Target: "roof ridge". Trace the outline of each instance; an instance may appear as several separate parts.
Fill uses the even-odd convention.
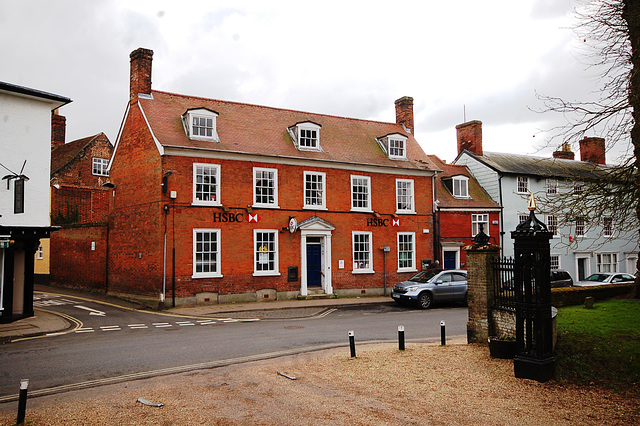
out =
[[[251,107],[297,113],[310,114],[316,116],[321,116],[342,119],[364,122],[375,123],[403,127],[398,123],[366,119],[328,114],[298,110],[287,108],[276,107],[256,104],[244,102],[223,100],[212,98],[207,98],[199,96],[181,94],[172,92],[162,91],[153,89],[151,93],[159,93],[186,98],[199,99],[206,101],[211,101],[229,104],[250,106]],[[415,137],[416,136],[410,133],[411,135]]]

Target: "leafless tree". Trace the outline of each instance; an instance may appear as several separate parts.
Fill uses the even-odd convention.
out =
[[[539,96],[545,103],[544,112],[557,112],[566,117],[566,125],[554,129],[554,134],[565,143],[574,144],[585,135],[598,134],[606,139],[608,148],[617,145],[630,147],[625,157],[620,159],[618,164],[598,173],[598,178],[586,179],[576,175],[575,180],[584,182],[584,196],[564,199],[564,209],[573,213],[592,218],[610,217],[615,228],[623,230],[636,230],[635,237],[639,237],[640,209],[640,106],[640,0],[583,0],[575,12],[577,19],[575,32],[587,50],[585,57],[590,67],[596,70],[600,76],[599,83],[592,94],[596,98],[583,101],[570,101],[557,97]],[[636,297],[640,297],[640,278],[636,278]],[[640,269],[640,259],[636,267]],[[592,220],[594,226],[598,223]]]

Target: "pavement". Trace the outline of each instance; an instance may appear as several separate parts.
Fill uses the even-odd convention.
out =
[[[159,314],[189,317],[252,319],[266,320],[304,318],[318,315],[331,308],[369,304],[393,303],[390,297],[372,297],[365,297],[299,300],[288,300],[245,303],[217,304],[171,307],[163,310],[153,311]],[[70,329],[76,325],[72,317],[48,309],[34,308],[34,316],[18,320],[8,324],[0,324],[0,344],[26,337],[32,337],[63,332]],[[124,309],[149,311],[149,309],[135,303],[115,297],[103,294],[39,285],[35,285],[35,293],[45,293],[119,307]]]

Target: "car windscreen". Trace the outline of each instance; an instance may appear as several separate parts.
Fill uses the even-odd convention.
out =
[[[413,277],[409,279],[409,281],[416,282],[425,283],[434,276],[437,274],[433,272],[431,272],[421,271],[413,276]]]
[[[605,282],[608,277],[607,275],[601,274],[593,274],[586,278],[586,281],[601,282]]]

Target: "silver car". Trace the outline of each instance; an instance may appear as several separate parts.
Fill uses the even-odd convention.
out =
[[[446,270],[438,272],[421,271],[408,280],[398,284],[393,289],[391,295],[394,301],[402,305],[411,302],[417,302],[418,306],[423,309],[431,308],[434,302],[455,301],[466,303],[467,299],[467,271],[463,270]]]
[[[601,285],[605,284],[624,283],[632,283],[635,281],[635,277],[629,274],[623,273],[595,273],[586,278],[585,280],[576,283],[573,285],[581,287]]]

